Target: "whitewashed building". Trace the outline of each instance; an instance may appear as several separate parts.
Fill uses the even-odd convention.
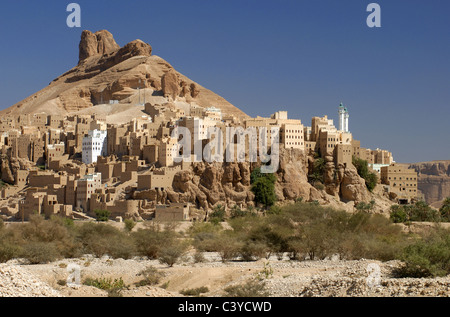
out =
[[[83,138],[82,149],[82,161],[86,164],[90,164],[97,161],[98,156],[107,156],[107,131],[92,130],[88,132],[88,135]]]

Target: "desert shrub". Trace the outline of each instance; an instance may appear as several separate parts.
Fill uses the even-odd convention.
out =
[[[206,259],[203,252],[197,251],[196,251],[193,256],[194,263],[202,263],[206,262]]]
[[[187,248],[187,244],[183,243],[179,241],[174,241],[174,242],[168,245],[164,245],[159,251],[158,258],[159,262],[163,264],[167,264],[169,267],[173,267],[173,265],[177,263],[180,258],[186,253]]]
[[[125,229],[127,232],[131,232],[133,230],[136,225],[136,223],[131,219],[125,219],[124,221],[124,225]]]
[[[29,242],[23,246],[22,252],[21,256],[26,259],[32,264],[45,264],[56,260],[61,256],[57,249],[55,243],[47,242]]]
[[[450,197],[447,197],[444,201],[439,211],[440,211],[441,220],[446,222],[450,222]]]
[[[391,205],[390,215],[390,219],[395,223],[404,223],[408,221],[409,219],[408,215],[405,210],[401,206],[397,205],[393,205],[392,207]]]
[[[144,278],[135,284],[138,286],[141,286],[150,285],[150,286],[159,284],[161,280],[165,275],[165,273],[160,271],[156,268],[152,266],[150,266],[138,273],[138,276],[142,276]]]
[[[144,229],[139,229],[131,234],[131,236],[136,246],[137,255],[146,256],[151,259],[158,259],[159,254],[162,246],[167,245],[172,245],[177,236],[176,232],[171,228],[167,227],[163,229],[158,225],[156,224]]]
[[[269,292],[266,289],[266,285],[264,281],[256,278],[253,278],[243,284],[230,286],[224,289],[226,297],[265,297],[269,296]]]
[[[100,222],[106,222],[108,221],[110,216],[110,212],[107,210],[94,210],[95,216],[97,221]]]
[[[136,255],[136,247],[133,239],[126,235],[119,232],[117,235],[113,236],[109,242],[107,250],[105,254],[110,256],[115,259],[121,258],[126,260],[131,258]]]
[[[83,253],[90,254],[100,257],[104,255],[108,255],[114,258],[121,258],[128,259],[136,254],[136,250],[134,242],[127,234],[112,226],[100,223],[93,223],[85,223],[78,227],[76,231],[76,239],[80,242]]]
[[[201,251],[207,252],[211,252],[215,251],[215,246],[214,239],[216,239],[218,234],[223,228],[212,223],[195,223],[189,229],[188,233],[192,240],[192,244],[196,250]]]
[[[64,218],[55,216],[46,221],[42,215],[31,215],[28,223],[14,229],[18,232],[15,233],[17,243],[24,246],[32,242],[51,243],[54,247],[58,257],[75,257],[80,255],[80,245],[75,238],[73,228],[70,223],[64,220]]]
[[[244,261],[256,261],[263,257],[267,256],[269,247],[264,243],[261,242],[248,240],[242,246],[239,252],[239,253],[241,257]]]
[[[438,228],[429,235],[422,238],[405,248],[401,256],[401,259],[404,264],[393,272],[396,277],[428,277],[445,276],[450,274],[450,230],[440,229]]]
[[[440,221],[440,215],[438,211],[430,207],[426,202],[422,201],[417,201],[414,205],[410,205],[406,207],[409,209],[408,215],[409,213],[409,220],[412,221],[428,221],[433,222]]]
[[[121,277],[116,279],[112,280],[112,278],[96,278],[98,279],[90,278],[89,277],[84,280],[83,284],[88,286],[92,286],[106,291],[108,292],[108,297],[121,297],[121,291],[127,287]]]
[[[275,192],[275,187],[276,175],[268,173],[267,174],[263,174],[253,182],[251,189],[255,196],[255,202],[259,203],[263,205],[267,208],[271,207],[276,202],[277,198]]]
[[[0,263],[4,263],[10,260],[18,257],[23,253],[22,248],[15,243],[7,240],[0,236]]]
[[[309,175],[308,174],[308,179],[311,184],[323,184],[324,180],[325,162],[326,161],[322,158],[318,157],[314,160],[314,163]]]
[[[357,211],[364,212],[369,212],[373,210],[375,203],[375,201],[373,200],[368,203],[363,202],[359,202],[355,207]]]
[[[218,252],[221,258],[222,262],[226,262],[236,258],[239,256],[240,252],[242,246],[240,241],[229,231],[224,231],[212,238],[211,245],[214,252]]]
[[[281,216],[295,223],[295,232],[286,235],[288,243],[286,251],[290,253],[292,259],[304,258],[307,254],[310,259],[325,258],[338,253],[341,257],[355,259],[366,258],[386,260],[396,258],[404,247],[406,239],[400,228],[396,226],[386,217],[376,214],[370,214],[365,211],[361,211],[351,214],[342,211],[307,203],[297,203],[283,208]],[[285,229],[290,225],[286,222]]]
[[[408,205],[395,205],[391,206],[390,213],[391,220],[396,223],[413,221],[420,222],[436,222],[441,221],[441,213],[438,211],[430,207],[425,201],[419,201],[414,204]]]
[[[318,190],[324,190],[325,188],[324,184],[319,181],[314,181],[313,186],[315,188]]]
[[[188,289],[184,289],[180,291],[180,295],[181,294],[185,296],[200,296],[201,294],[209,292],[209,291],[208,287],[197,287],[199,288]]]
[[[231,208],[230,215],[230,217],[233,218],[242,217],[246,216],[248,212],[244,210],[242,210],[239,206],[235,205]]]
[[[378,180],[378,179],[377,175],[373,172],[369,172],[368,162],[364,160],[357,157],[353,156],[352,162],[353,164],[356,168],[359,176],[365,180],[365,183],[368,190],[371,191],[376,187]]]
[[[209,216],[209,221],[215,224],[225,221],[226,212],[225,211],[225,207],[219,204],[220,205],[218,205],[214,207],[212,212]]]
[[[269,215],[279,215],[281,212],[281,208],[278,206],[275,205],[271,206],[267,211],[266,209],[266,214]]]

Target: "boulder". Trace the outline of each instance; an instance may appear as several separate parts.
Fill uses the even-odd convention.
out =
[[[88,58],[94,56],[100,56],[111,53],[120,49],[120,47],[114,39],[112,34],[106,30],[102,30],[95,33],[95,34],[90,31],[86,30],[82,31],[81,40],[79,44],[79,63]]]
[[[180,95],[180,90],[179,79],[178,75],[174,69],[171,69],[161,77],[161,84],[163,93],[166,98],[170,97],[173,101],[174,100]]]

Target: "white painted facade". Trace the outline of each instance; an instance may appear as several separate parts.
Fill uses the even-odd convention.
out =
[[[98,156],[107,156],[107,131],[93,130],[89,131],[88,135],[83,138],[82,147],[82,159],[83,163],[88,164],[92,163],[97,162]]]

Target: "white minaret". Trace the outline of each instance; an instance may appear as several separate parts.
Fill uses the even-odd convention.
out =
[[[343,104],[341,103],[339,107],[338,114],[339,112],[339,130],[341,131],[345,131],[345,112],[346,110]]]
[[[344,132],[349,132],[349,116],[348,109],[346,108],[344,108],[345,113],[344,114]]]

